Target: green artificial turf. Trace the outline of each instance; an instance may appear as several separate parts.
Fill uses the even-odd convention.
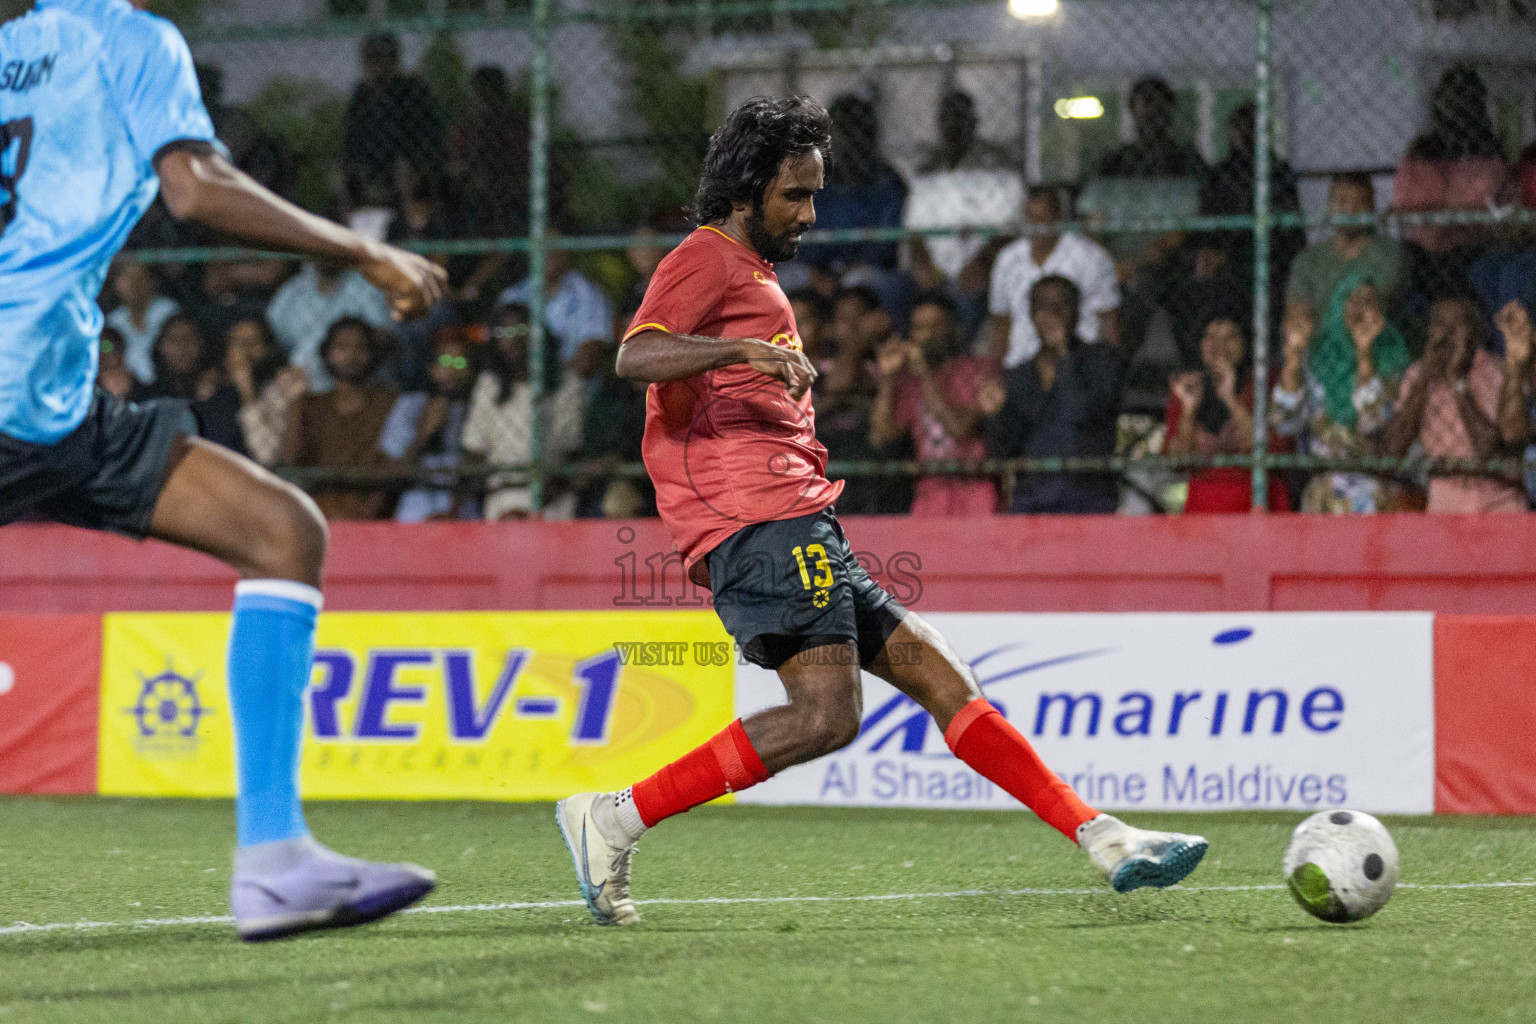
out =
[[[1299,814],[1135,815],[1138,824],[1206,833],[1212,852],[1184,889],[1111,894],[1076,848],[1026,814],[726,807],[701,809],[648,834],[636,858],[636,897],[681,901],[642,906],[643,924],[623,931],[595,927],[579,905],[409,914],[363,928],[259,946],[240,945],[226,923],[131,924],[135,921],[225,914],[232,809],[227,802],[0,798],[0,930],[26,923],[108,922],[107,927],[0,933],[0,1021],[151,1022],[710,1020],[763,1021],[1051,1021],[1090,1022],[1536,1020],[1536,887],[1402,888],[1375,919],[1341,928],[1307,918],[1282,886],[1280,856]],[[441,883],[427,907],[571,901],[575,882],[548,805],[314,803],[309,814],[317,837],[350,854],[417,860],[438,870]],[[1407,884],[1536,882],[1536,819],[1389,818]],[[698,903],[709,898],[913,896],[901,899]]]

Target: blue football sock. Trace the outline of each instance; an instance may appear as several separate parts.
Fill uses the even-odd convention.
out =
[[[304,837],[309,835],[300,804],[298,778],[304,716],[302,697],[311,676],[316,620],[323,598],[317,589],[297,582],[277,580],[248,580],[237,583],[229,648],[228,675],[238,765],[237,832],[240,847]]]

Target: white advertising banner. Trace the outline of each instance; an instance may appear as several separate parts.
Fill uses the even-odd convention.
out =
[[[973,667],[985,694],[1089,804],[1111,810],[1315,809],[1348,806],[1372,812],[1431,813],[1434,790],[1432,615],[1425,613],[1169,614],[952,614],[925,616]],[[866,672],[862,728],[858,739],[843,751],[795,768],[738,795],[740,802],[955,808],[1018,808],[1012,798],[952,756],[935,724],[916,703]],[[786,700],[776,674],[747,664],[737,666],[736,709],[743,716]]]

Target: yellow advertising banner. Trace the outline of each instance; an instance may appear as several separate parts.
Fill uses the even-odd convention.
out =
[[[734,717],[734,653],[727,635],[712,612],[628,612],[444,613],[326,613],[320,618],[314,673],[307,693],[302,785],[308,798],[554,799],[585,790],[622,788],[710,738]],[[224,664],[230,618],[227,614],[129,613],[105,615],[99,742],[99,792],[105,795],[232,796],[234,791],[234,746]]]

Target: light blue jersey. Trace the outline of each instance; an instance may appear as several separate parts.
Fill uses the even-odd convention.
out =
[[[96,301],[110,263],[159,189],[153,159],[164,146],[183,140],[214,142],[214,129],[201,99],[188,46],[172,23],[133,8],[126,0],[39,0],[34,11],[0,26],[0,432],[30,443],[52,444],[81,424],[92,401],[102,316]]]

